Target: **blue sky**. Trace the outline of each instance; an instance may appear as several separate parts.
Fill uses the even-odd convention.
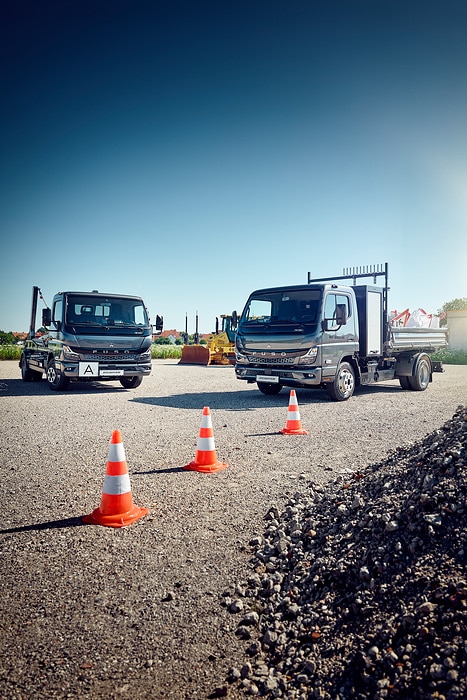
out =
[[[215,316],[242,308],[250,291],[259,287],[306,283],[308,270],[316,277],[342,273],[343,268],[389,262],[390,309],[420,308],[433,313],[448,301],[467,294],[467,4],[462,0],[439,3],[390,0],[305,1],[251,0],[204,2],[117,0],[3,1],[0,11],[1,102],[0,131],[1,330],[28,330],[32,285],[40,286],[49,304],[55,291],[70,289],[138,294],[144,298],[151,316],[163,314],[165,328],[185,329],[185,313],[192,333],[197,310],[201,333],[214,329]]]

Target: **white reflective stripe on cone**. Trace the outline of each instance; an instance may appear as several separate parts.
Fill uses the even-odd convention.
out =
[[[287,417],[288,420],[300,420],[300,416],[299,411],[290,411],[289,409]]]
[[[113,462],[121,462],[126,460],[124,448],[123,443],[111,443],[109,448],[108,457],[108,461]]]
[[[110,495],[120,495],[128,492],[131,490],[129,474],[127,472],[126,474],[114,476],[110,475],[106,475],[104,480],[103,493]]]
[[[197,448],[200,451],[211,451],[215,449],[214,437],[198,437]]]

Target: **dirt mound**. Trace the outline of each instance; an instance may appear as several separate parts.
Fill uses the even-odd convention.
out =
[[[409,448],[397,449],[383,461],[355,474],[350,470],[325,490],[311,485],[309,495],[296,494],[282,513],[271,508],[265,534],[250,543],[254,549],[253,572],[246,584],[224,594],[224,602],[232,612],[241,612],[237,634],[250,639],[245,667],[231,670],[230,682],[238,682],[248,693],[273,698],[294,698],[361,699],[398,698],[452,700],[467,697],[467,599],[466,545],[467,519],[467,409],[461,406],[446,424]]]

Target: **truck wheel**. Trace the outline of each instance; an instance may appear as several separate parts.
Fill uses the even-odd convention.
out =
[[[34,375],[37,374],[31,370],[28,366],[27,361],[25,355],[22,355],[21,360],[21,370],[22,380],[25,382],[30,382],[34,380],[35,379]]]
[[[404,389],[407,390],[411,388],[410,383],[410,378],[407,376],[400,376],[399,379],[400,386]]]
[[[410,388],[414,391],[423,391],[427,388],[430,381],[431,373],[431,361],[426,355],[422,355],[417,362],[414,376],[409,377]]]
[[[264,382],[257,382],[257,386],[260,391],[264,394],[269,395],[276,395],[280,392],[282,388],[282,384],[271,384]]]
[[[329,384],[326,384],[326,389],[330,398],[336,401],[344,401],[348,399],[353,395],[355,388],[355,375],[352,366],[346,362],[342,362],[339,366],[333,382]]]
[[[56,368],[55,362],[53,359],[48,362],[46,376],[48,384],[51,389],[55,391],[59,391],[64,390],[69,386],[70,380],[64,375]]]
[[[122,377],[120,380],[121,385],[125,388],[130,389],[135,388],[141,385],[143,377],[139,376],[132,376],[130,377]]]

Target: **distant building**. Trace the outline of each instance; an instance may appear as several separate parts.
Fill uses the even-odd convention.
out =
[[[467,351],[467,310],[449,310],[447,313],[447,323],[449,331],[449,348],[453,350],[460,350]]]

